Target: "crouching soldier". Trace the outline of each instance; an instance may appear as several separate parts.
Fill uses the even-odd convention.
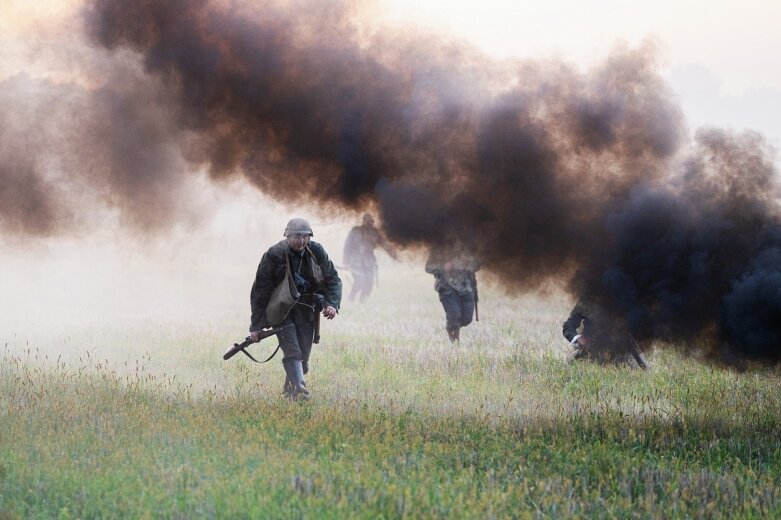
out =
[[[475,258],[459,248],[451,250],[433,249],[425,266],[426,273],[433,274],[435,281],[435,289],[438,293],[446,315],[446,331],[451,342],[456,342],[460,340],[460,329],[470,324],[476,307],[477,291],[475,272],[479,270],[479,265]]]
[[[562,332],[572,348],[568,358],[569,362],[580,359],[585,359],[601,363],[625,364],[645,369],[647,364],[634,337],[616,320],[608,316],[598,308],[578,302],[572,310],[567,320],[563,323]]]
[[[250,335],[254,341],[263,328],[274,326],[285,327],[277,335],[283,354],[283,364],[286,376],[283,390],[285,396],[296,399],[305,399],[309,397],[304,378],[308,371],[308,364],[313,344],[319,340],[319,312],[327,319],[332,319],[337,315],[341,299],[341,281],[334,266],[322,245],[311,240],[313,233],[309,222],[302,218],[293,218],[287,225],[284,232],[284,239],[268,249],[261,259],[251,291],[251,316]]]

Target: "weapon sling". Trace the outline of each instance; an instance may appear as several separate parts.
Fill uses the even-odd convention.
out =
[[[256,341],[252,341],[250,337],[247,337],[243,343],[235,343],[223,356],[223,360],[228,360],[240,351],[256,363],[264,363],[269,361],[274,357],[281,347],[279,343],[276,348],[269,357],[262,361],[259,361],[246,350],[247,347],[261,340],[276,334],[285,329],[292,326],[292,323],[284,326],[275,328],[264,332],[262,336]]]
[[[269,361],[274,357],[281,347],[281,344],[278,344],[276,348],[269,357],[262,361],[259,361],[256,359],[248,352],[244,349],[241,349],[242,354],[243,353],[253,361],[253,362],[258,363],[264,363]]]
[[[304,306],[313,310],[315,316],[313,324],[313,344],[318,344],[320,339],[320,313],[317,309],[317,305],[311,305],[304,303],[300,301],[296,301],[296,305],[300,305]]]

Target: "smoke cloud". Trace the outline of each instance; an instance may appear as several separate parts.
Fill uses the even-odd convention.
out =
[[[690,141],[680,109],[657,71],[653,46],[619,47],[600,65],[583,72],[561,61],[496,63],[466,46],[419,34],[375,30],[359,18],[360,5],[347,1],[305,1],[223,2],[215,0],[91,0],[85,12],[85,32],[96,47],[126,58],[128,51],[142,60],[143,72],[110,75],[104,88],[71,94],[71,107],[60,118],[78,115],[58,154],[48,149],[57,139],[43,118],[18,131],[1,118],[3,135],[1,181],[2,225],[11,232],[41,235],[55,232],[75,218],[61,191],[44,189],[50,155],[67,162],[54,172],[87,166],[70,184],[86,183],[117,207],[131,225],[152,230],[177,217],[175,188],[181,171],[206,169],[214,179],[242,177],[283,203],[314,203],[336,209],[375,209],[388,236],[401,245],[439,247],[457,239],[468,242],[486,268],[511,292],[534,290],[553,280],[564,281],[573,295],[605,308],[641,341],[663,340],[689,348],[707,348],[739,358],[777,362],[781,357],[781,234],[774,152],[758,134],[703,129]],[[0,83],[0,117],[18,87]],[[25,139],[43,133],[47,139]]]
[[[170,227],[171,223],[190,217],[186,204],[187,184],[183,174],[191,169],[182,156],[179,132],[161,86],[153,78],[144,76],[139,68],[123,58],[109,66],[100,68],[102,83],[92,87],[17,74],[0,82],[0,229],[19,237],[31,236],[44,237],[65,234],[77,235],[95,228],[97,222],[114,218],[131,228],[144,232]]]

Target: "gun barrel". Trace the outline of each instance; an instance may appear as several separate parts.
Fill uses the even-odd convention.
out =
[[[228,360],[236,354],[248,346],[253,343],[249,337],[242,343],[236,343],[226,351],[223,355],[223,360]]]

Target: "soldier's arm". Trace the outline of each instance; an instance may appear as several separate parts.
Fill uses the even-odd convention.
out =
[[[397,260],[398,256],[396,249],[392,246],[390,242],[384,234],[381,231],[377,230],[375,232],[375,243],[383,249],[392,259]]]
[[[579,305],[576,305],[570,314],[567,320],[563,323],[562,330],[563,334],[567,341],[571,341],[578,333],[578,329],[585,318],[586,317],[582,309]]]
[[[382,249],[394,260],[398,260],[398,254],[395,248],[386,240],[384,240],[381,244]]]
[[[342,292],[342,283],[335,266],[322,246],[312,248],[323,274],[324,282],[324,306],[331,306],[338,310],[340,308]]]
[[[263,256],[257,270],[255,280],[252,287],[250,296],[251,312],[251,322],[250,331],[256,331],[265,327],[264,314],[270,298],[271,293],[274,287],[274,278],[273,276],[274,264],[267,251]]]

